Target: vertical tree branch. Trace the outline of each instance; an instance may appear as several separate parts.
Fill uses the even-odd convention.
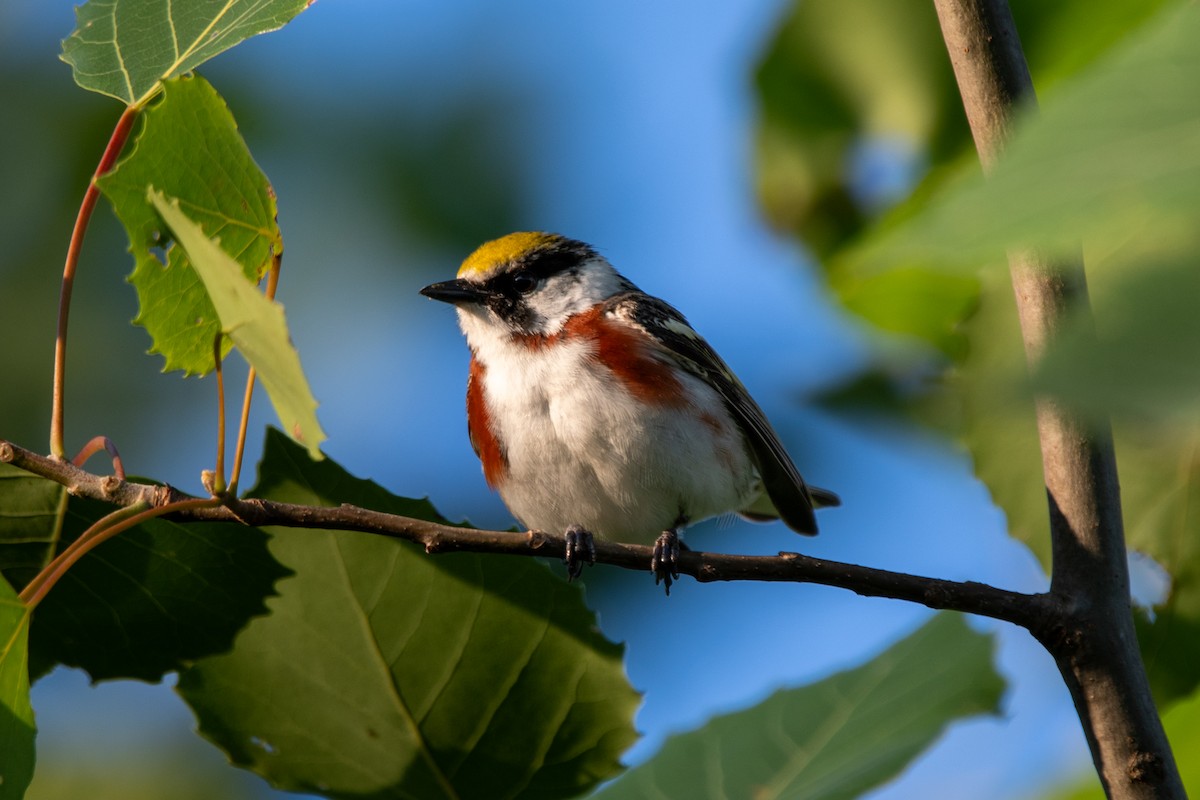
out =
[[[1051,630],[1033,631],[1054,657],[1075,702],[1101,782],[1110,798],[1186,798],[1174,759],[1153,702],[1134,631],[1118,481],[1110,425],[1087,424],[1080,416],[1049,397],[1039,397],[1035,403],[1049,505],[1053,556],[1051,592],[1062,610],[1062,621]],[[1019,106],[1037,103],[1012,15],[1005,0],[934,0],[945,40],[982,165],[988,173],[999,159]],[[1009,263],[1029,365],[1036,366],[1070,314],[1091,313],[1081,258],[1054,262],[1032,252],[1010,252]]]

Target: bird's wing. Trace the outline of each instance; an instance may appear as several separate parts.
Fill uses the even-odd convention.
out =
[[[608,301],[606,312],[614,319],[639,329],[683,368],[715,388],[749,444],[767,493],[779,516],[793,530],[810,536],[817,533],[813,499],[806,484],[759,406],[750,396],[743,385],[707,342],[693,330],[681,313],[663,301],[639,292],[618,294]]]

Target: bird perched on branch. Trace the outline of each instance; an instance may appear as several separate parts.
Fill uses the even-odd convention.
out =
[[[758,405],[717,354],[674,307],[637,289],[588,244],[553,234],[523,231],[483,244],[463,262],[456,279],[433,284],[420,290],[426,297],[454,304],[471,353],[466,404],[470,438],[487,480],[521,524],[531,529],[566,533],[568,574],[577,578],[584,562],[594,562],[593,535],[622,542],[655,541],[651,571],[669,587],[678,574],[681,530],[689,524],[732,511],[753,520],[781,519],[794,531],[811,536],[818,532],[813,508],[841,504],[835,493],[806,485]]]

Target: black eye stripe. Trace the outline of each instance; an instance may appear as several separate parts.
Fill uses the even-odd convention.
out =
[[[576,240],[557,238],[552,241],[536,247],[504,265],[483,284],[490,294],[486,304],[496,315],[518,329],[531,331],[545,322],[532,299],[539,288],[544,286],[548,280],[555,279],[570,281],[570,277],[579,273],[582,264],[598,255],[591,246]]]
[[[530,253],[523,264],[525,269],[542,279],[571,271],[579,266],[582,260],[580,254],[573,252],[565,252],[557,250]]]

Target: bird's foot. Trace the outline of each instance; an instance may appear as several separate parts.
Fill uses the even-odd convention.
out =
[[[567,568],[569,581],[579,577],[585,564],[594,565],[596,556],[593,533],[578,525],[572,525],[564,532],[565,544],[564,563]]]
[[[651,565],[651,571],[655,575],[656,585],[663,582],[666,594],[670,595],[670,587],[679,576],[678,562],[682,546],[677,530],[671,529],[663,532],[655,541]]]

